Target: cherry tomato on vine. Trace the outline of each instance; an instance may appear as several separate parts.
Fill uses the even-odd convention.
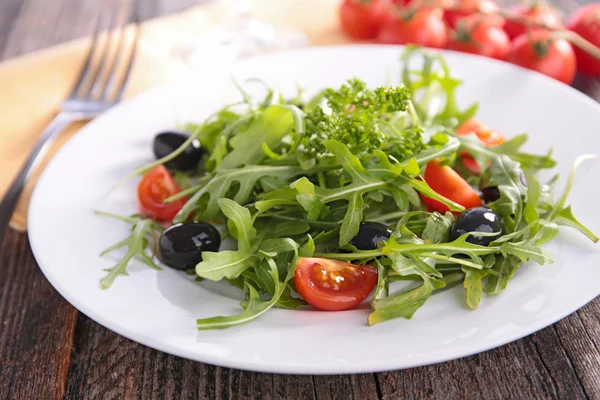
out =
[[[378,35],[383,22],[387,15],[390,4],[388,0],[344,0],[340,6],[339,11],[339,15],[342,27],[346,34],[352,38],[360,40],[365,39],[375,39]]]
[[[449,49],[468,53],[475,54],[502,60],[505,60],[508,55],[510,48],[510,41],[507,35],[502,28],[481,18],[466,18],[457,23],[456,31],[451,35],[447,47]]]
[[[595,3],[583,7],[575,11],[570,17],[567,24],[568,29],[576,33],[596,46],[600,49],[600,3]],[[577,61],[578,70],[591,77],[595,77],[600,76],[600,60],[581,49],[575,46],[574,49]]]
[[[377,268],[368,265],[362,266],[352,264],[342,261],[320,258],[299,257],[297,264],[294,279],[296,289],[302,298],[314,307],[328,311],[339,311],[353,308],[362,302],[374,288],[377,282]]]
[[[384,43],[395,44],[414,44],[426,47],[438,48],[442,48],[446,45],[448,37],[446,27],[443,20],[443,11],[440,9],[427,9],[414,10],[390,16],[386,19],[379,36],[380,40]]]
[[[138,185],[137,190],[138,198],[141,208],[141,213],[146,216],[166,221],[171,221],[187,201],[187,197],[179,199],[170,203],[164,203],[164,200],[180,192],[181,189],[167,169],[162,165],[154,168],[147,173],[142,179]]]
[[[393,4],[400,7],[407,7],[407,6],[423,8],[440,8],[442,9],[451,7],[453,3],[453,0],[392,0]]]
[[[458,173],[448,166],[440,166],[438,162],[434,160],[429,162],[426,167],[424,175],[424,179],[429,186],[437,193],[459,204],[468,209],[481,206],[482,202],[478,194]],[[421,196],[422,201],[437,211],[442,212],[449,211],[449,207],[435,200],[422,195]]]
[[[543,30],[533,30],[530,35],[527,33],[521,35],[514,40],[507,60],[512,63],[542,73],[567,84],[572,84],[576,71],[576,60],[573,48],[569,42],[564,39],[556,39],[552,38],[552,32]]]
[[[559,14],[547,4],[541,2],[528,5],[524,4],[518,4],[510,8],[511,14],[525,19],[532,22],[544,24],[551,28],[562,28],[563,26]],[[527,26],[520,22],[508,19],[505,23],[504,28],[511,40],[522,34],[527,32]]]
[[[460,11],[456,10],[446,10],[444,14],[444,18],[450,27],[454,29],[460,19],[478,14],[478,11],[488,14],[496,13],[500,8],[494,0],[457,0],[454,4],[456,7],[461,9]]]

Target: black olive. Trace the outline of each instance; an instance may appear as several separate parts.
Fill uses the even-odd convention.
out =
[[[466,240],[471,243],[479,245],[486,246],[502,235],[504,225],[501,216],[491,209],[486,207],[478,207],[464,211],[453,225],[450,234],[450,240],[452,241],[469,232],[480,232],[487,233],[500,232],[496,235],[492,236],[482,236],[470,235]]]
[[[184,171],[188,171],[196,169],[204,153],[204,149],[201,146],[200,141],[196,139],[179,155],[165,164],[168,169]],[[166,131],[160,133],[155,136],[153,144],[153,150],[156,158],[160,159],[170,154],[182,145],[185,141],[189,139],[189,134],[178,131]]]
[[[161,235],[159,241],[160,260],[170,267],[180,270],[185,270],[194,268],[202,259],[202,252],[207,251],[218,251],[220,246],[221,240],[220,234],[215,227],[210,224],[201,222],[193,222],[189,223],[182,223],[170,226]]]
[[[392,230],[386,225],[376,222],[361,222],[359,230],[357,234],[349,243],[360,250],[376,250],[379,242],[387,241],[392,233]]]
[[[499,199],[501,195],[499,190],[498,187],[494,186],[490,186],[490,187],[483,188],[481,191],[483,199],[485,203],[490,203],[495,201]]]

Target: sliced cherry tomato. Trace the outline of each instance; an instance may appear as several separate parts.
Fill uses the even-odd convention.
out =
[[[476,54],[501,60],[505,60],[508,55],[510,48],[510,41],[507,35],[501,27],[489,22],[486,19],[478,18],[467,18],[459,21],[455,32],[450,37],[447,47],[453,50]]]
[[[341,261],[321,258],[313,258],[299,257],[297,264],[294,280],[297,291],[303,299],[313,306],[325,311],[339,311],[353,308],[362,302],[374,288],[377,282],[377,268],[370,266],[360,266]]]
[[[500,133],[487,127],[475,119],[471,118],[463,123],[456,131],[456,135],[465,135],[475,133],[480,141],[487,146],[495,146],[505,142],[505,137]],[[472,173],[475,175],[481,175],[481,168],[475,159],[467,152],[463,151],[460,155],[462,164]]]
[[[429,162],[425,170],[424,178],[427,184],[437,193],[461,205],[467,209],[477,207],[483,205],[478,194],[458,173],[448,166],[440,166],[436,160]],[[438,211],[443,212],[449,211],[449,208],[436,200],[421,195],[423,202],[429,205]]]
[[[387,18],[381,30],[379,38],[383,43],[394,44],[413,44],[435,48],[442,48],[446,45],[448,37],[446,27],[442,18],[443,12],[441,9],[427,9],[413,10],[393,15]]]
[[[513,41],[507,61],[520,66],[542,73],[562,82],[570,85],[574,79],[576,71],[576,60],[573,48],[569,42],[564,39],[555,39],[551,38],[551,32],[543,30],[535,30],[530,33],[526,33],[519,36]]]
[[[475,133],[481,142],[488,146],[495,146],[501,144],[505,141],[505,137],[500,133],[496,131],[492,130],[480,122],[473,118],[471,118],[463,123],[457,130],[456,133],[458,135],[465,135]]]
[[[589,41],[596,46],[600,48],[600,4],[596,3],[587,5],[575,11],[568,20],[567,27]],[[574,49],[576,56],[578,69],[585,74],[591,77],[596,77],[600,76],[600,61],[576,46]]]
[[[510,8],[511,14],[522,18],[531,22],[543,24],[551,28],[562,28],[562,23],[559,14],[552,8],[544,2],[538,2],[540,3],[524,4],[517,4]],[[511,40],[522,34],[527,32],[527,26],[520,22],[512,20],[506,20],[504,28]]]
[[[352,38],[360,40],[365,39],[375,39],[379,33],[382,24],[388,13],[388,8],[390,4],[388,0],[345,0],[340,4],[339,14],[341,25],[346,34]]]
[[[182,198],[170,203],[164,203],[164,200],[180,192],[181,189],[167,169],[162,165],[154,168],[147,173],[139,183],[137,188],[138,198],[141,208],[141,213],[146,216],[166,221],[171,221],[187,201],[187,197]]]
[[[486,14],[495,14],[500,8],[494,0],[457,0],[454,4],[456,7],[461,9],[461,11],[450,10],[446,10],[444,14],[444,18],[450,27],[454,29],[460,19],[474,15],[479,11]]]
[[[482,171],[481,168],[476,160],[467,152],[462,152],[461,155],[460,161],[468,171],[474,175],[480,175]],[[488,165],[488,166],[491,165],[491,161]]]

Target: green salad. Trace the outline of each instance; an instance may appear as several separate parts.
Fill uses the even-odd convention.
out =
[[[476,120],[477,103],[461,109],[455,95],[462,82],[454,77],[441,55],[410,46],[401,56],[403,67],[398,85],[370,88],[358,76],[307,99],[301,87],[294,98],[285,98],[279,91],[259,81],[237,84],[244,100],[221,108],[202,123],[191,123],[157,135],[153,141],[157,161],[136,170],[132,175],[144,175],[138,186],[140,213],[119,218],[133,225],[129,236],[104,252],[126,247],[125,256],[101,279],[102,288],[109,288],[119,275],[126,275],[129,262],[137,258],[158,271],[162,264],[195,276],[196,280],[224,281],[244,292],[239,314],[198,319],[198,329],[224,328],[252,321],[271,308],[296,309],[310,307],[328,311],[348,310],[370,301],[370,312],[364,311],[368,326],[399,317],[409,319],[435,293],[453,286],[463,286],[465,307],[477,309],[482,296],[502,293],[521,264],[531,261],[541,264],[553,262],[540,246],[554,239],[562,225],[573,228],[597,243],[599,238],[576,219],[567,198],[578,164],[594,156],[578,157],[563,193],[552,193],[558,176],[545,182],[535,177],[538,171],[556,166],[551,153],[535,155],[521,150],[527,139],[526,133],[508,139]],[[264,85],[265,95],[258,98],[246,94],[248,84]],[[227,251],[221,243],[226,240],[235,243]]]

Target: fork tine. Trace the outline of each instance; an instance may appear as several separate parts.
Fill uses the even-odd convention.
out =
[[[94,52],[96,48],[99,34],[100,30],[100,26],[101,16],[98,16],[95,24],[93,37],[92,39],[92,43],[88,51],[85,62],[80,70],[78,78],[71,91],[70,97],[75,97],[82,88],[86,80],[85,77],[89,74],[92,62]]]
[[[117,102],[121,101],[125,89],[131,74],[132,68],[136,54],[137,47],[140,35],[139,18],[136,7],[134,7],[134,14],[133,21],[135,33],[131,50],[130,50],[128,58],[126,62],[126,67],[125,72],[120,80],[116,85],[116,89],[117,93],[114,101]]]
[[[117,46],[115,52],[115,57],[111,66],[106,84],[100,96],[101,101],[108,101],[109,96],[113,89],[114,83],[117,76],[118,75],[117,70],[123,56],[123,48],[126,36],[127,36],[127,22],[124,20],[119,29]]]
[[[95,92],[97,93],[102,84],[102,79],[104,74],[107,67],[107,61],[110,57],[110,50],[112,46],[113,38],[113,31],[115,27],[113,15],[109,15],[109,21],[108,28],[106,33],[106,37],[100,60],[97,66],[94,70],[90,80],[91,84],[90,90],[88,92],[85,96],[89,97],[93,97]]]

